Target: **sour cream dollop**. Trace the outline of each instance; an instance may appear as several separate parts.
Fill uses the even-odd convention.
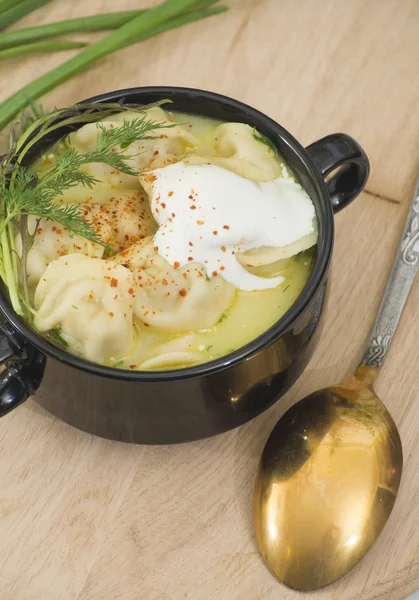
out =
[[[159,226],[154,239],[159,254],[175,267],[181,267],[193,261],[203,265],[209,278],[219,275],[239,289],[248,291],[274,288],[284,281],[283,277],[262,278],[250,273],[240,265],[235,256],[252,249],[263,247],[280,247],[293,243],[313,231],[315,215],[314,205],[305,191],[294,180],[281,178],[271,182],[255,183],[217,165],[189,165],[179,162],[174,164],[142,174],[140,180],[149,194],[152,213]]]

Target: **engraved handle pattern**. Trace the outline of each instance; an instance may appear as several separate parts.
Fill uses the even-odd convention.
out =
[[[362,360],[361,365],[381,367],[402,312],[403,308],[419,267],[419,180],[418,182],[412,203],[410,208],[401,242],[390,275],[366,351]]]

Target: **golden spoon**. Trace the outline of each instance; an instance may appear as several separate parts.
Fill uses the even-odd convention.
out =
[[[315,590],[328,585],[352,569],[373,545],[388,519],[396,499],[401,477],[403,460],[400,436],[391,416],[374,391],[373,385],[383,361],[419,266],[419,187],[418,183],[401,242],[363,360],[353,375],[344,382],[313,393],[290,408],[279,421],[270,435],[263,452],[257,473],[254,495],[254,520],[257,540],[263,557],[272,573],[284,584],[296,590]]]

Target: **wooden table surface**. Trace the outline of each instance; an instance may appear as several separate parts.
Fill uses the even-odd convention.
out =
[[[400,600],[419,587],[419,461],[418,324],[419,284],[413,289],[377,387],[400,429],[405,455],[405,466],[399,499],[382,536],[361,564],[339,582],[315,594],[298,594],[279,584],[269,573],[257,550],[252,524],[251,505],[254,475],[265,440],[279,417],[290,404],[316,388],[339,380],[355,368],[375,315],[419,171],[419,1],[413,0],[227,0],[231,13],[171,33],[115,54],[47,96],[45,106],[66,105],[99,92],[137,85],[164,84],[200,87],[230,95],[257,107],[284,125],[305,145],[331,132],[344,131],[359,140],[371,159],[372,173],[366,190],[351,206],[338,215],[330,298],[321,341],[307,370],[284,399],[259,418],[237,430],[209,440],[171,447],[140,447],[111,442],[82,433],[57,420],[30,401],[0,422],[0,580],[1,600],[247,600]],[[22,22],[21,26],[87,14],[148,6],[142,0],[56,0]],[[1,98],[71,55],[67,53],[21,58],[0,65]]]

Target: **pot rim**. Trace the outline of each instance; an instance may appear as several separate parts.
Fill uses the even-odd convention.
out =
[[[297,299],[283,316],[258,337],[228,355],[196,366],[160,371],[131,371],[109,367],[94,363],[71,354],[55,346],[26,324],[24,320],[15,313],[4,294],[0,290],[0,311],[23,337],[44,354],[78,369],[99,376],[127,381],[150,382],[174,381],[213,374],[243,362],[262,350],[287,332],[309,305],[324,280],[330,260],[333,246],[334,228],[333,209],[324,179],[305,149],[290,133],[274,120],[255,108],[225,95],[194,88],[171,86],[145,86],[112,91],[97,95],[81,102],[95,103],[121,101],[127,96],[135,94],[154,94],[163,98],[178,97],[210,100],[245,114],[257,121],[262,122],[266,131],[278,137],[298,159],[309,175],[325,210],[324,218],[319,223],[319,237],[317,245],[318,250],[314,266],[307,282]]]

